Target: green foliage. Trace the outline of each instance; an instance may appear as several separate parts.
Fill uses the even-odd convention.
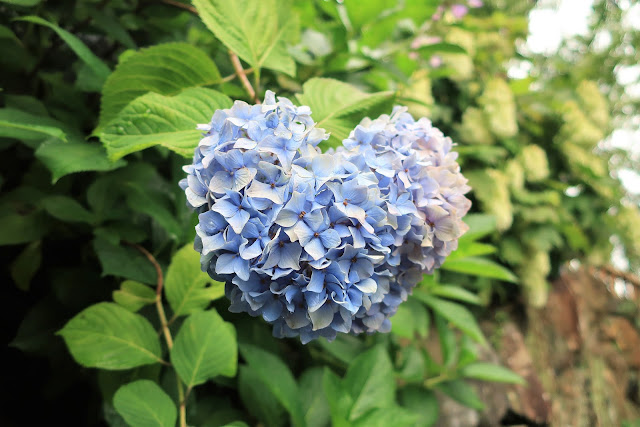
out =
[[[116,304],[103,302],[89,307],[70,320],[59,333],[64,339],[72,355],[77,362],[85,366],[106,369],[128,369],[161,361],[161,352],[159,339],[151,324],[142,316],[135,314]]]
[[[295,63],[287,51],[287,43],[290,38],[294,37],[297,30],[297,23],[294,16],[290,16],[290,8],[289,1],[265,0],[241,0],[230,2],[223,0],[194,0],[194,4],[203,21],[222,43],[253,67],[258,75],[261,68],[267,68],[283,72],[291,76],[295,75],[296,68]]]
[[[182,325],[176,337],[175,344],[171,351],[171,360],[179,376],[189,388],[204,383],[208,380],[219,375],[234,377],[237,369],[237,349],[235,328],[231,324],[224,322],[215,310],[197,312],[189,316]]]
[[[156,300],[156,293],[149,287],[141,283],[130,280],[122,282],[120,289],[113,292],[112,296],[114,301],[118,304],[132,312],[136,312],[146,305],[153,304]]]
[[[113,398],[113,403],[116,410],[131,427],[168,427],[175,426],[177,418],[177,410],[175,405],[171,399],[157,384],[152,381],[146,380],[139,380],[123,386],[118,389]]]
[[[111,160],[116,160],[128,154],[157,145],[161,145],[183,156],[188,157],[192,155],[201,132],[195,129],[194,123],[207,123],[210,119],[210,112],[218,109],[231,107],[231,100],[226,96],[213,90],[200,88],[189,88],[175,96],[165,96],[154,93],[149,93],[135,99],[119,112],[106,126],[100,136]]]
[[[6,256],[7,301],[19,314],[8,317],[15,371],[34,373],[13,399],[8,423],[27,425],[65,424],[124,426],[222,425],[309,426],[432,426],[439,419],[438,393],[477,410],[485,407],[473,384],[475,380],[522,384],[521,377],[480,357],[479,347],[489,345],[478,323],[481,318],[493,319],[497,304],[544,305],[550,280],[570,259],[598,265],[608,263],[614,235],[633,269],[640,266],[638,199],[624,191],[612,175],[613,167],[637,168],[637,160],[602,143],[620,116],[637,114],[639,103],[627,96],[614,71],[621,64],[638,64],[638,32],[621,28],[621,8],[598,0],[590,34],[565,42],[560,54],[542,58],[514,48],[526,35],[528,13],[533,2],[489,2],[458,21],[447,11],[441,20],[431,20],[441,1],[205,0],[163,2],[0,0],[0,248]],[[389,113],[393,104],[405,104],[416,117],[426,116],[456,143],[463,174],[470,180],[473,211],[464,219],[469,228],[441,269],[425,277],[393,318],[390,335],[346,336],[307,344],[272,338],[262,319],[229,313],[224,286],[201,271],[199,253],[192,248],[197,215],[186,208],[185,197],[177,184],[202,134],[195,125],[209,122],[214,110],[232,106],[232,100],[254,101],[237,72],[239,62],[259,99],[267,89],[310,107],[319,126],[332,134],[320,148],[337,147],[363,117]],[[602,28],[612,35],[611,45],[598,52],[594,38]],[[508,77],[515,62],[529,66],[532,71],[523,79]],[[16,362],[16,351],[30,355]],[[432,338],[439,350],[429,350]]]
[[[168,270],[165,287],[165,293],[168,301],[173,310],[173,316],[175,317],[191,313],[202,310],[212,301],[224,295],[224,284],[219,282],[213,281],[208,275],[200,270],[200,263],[199,254],[192,247],[192,245],[187,245],[175,253]]]
[[[215,63],[201,49],[186,43],[167,43],[150,47],[134,53],[124,54],[120,63],[106,81],[102,92],[99,130],[103,128],[119,115],[120,111],[136,98],[149,92],[164,95],[175,95],[187,88],[212,85],[220,82],[221,76]]]
[[[299,391],[295,379],[287,366],[277,357],[265,351],[251,345],[244,344],[240,347],[242,356],[247,362],[250,368],[276,399],[289,413],[291,417],[293,425],[298,426],[305,426],[306,424],[302,408]]]

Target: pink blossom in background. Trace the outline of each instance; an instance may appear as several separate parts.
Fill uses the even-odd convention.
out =
[[[443,40],[439,37],[435,36],[430,36],[420,35],[413,40],[411,44],[411,48],[413,49],[417,49],[423,46],[439,43]]]
[[[434,55],[429,59],[429,63],[431,67],[436,68],[440,67],[442,64],[442,58],[438,55]]]
[[[433,21],[437,21],[441,19],[444,11],[444,7],[439,5],[435,13],[433,14],[432,19]]]
[[[467,2],[469,7],[474,8],[478,8],[483,6],[483,2],[480,0],[468,0]]]
[[[467,6],[460,4],[455,4],[451,6],[451,11],[454,17],[458,19],[459,19],[463,17],[467,14],[468,10]]]

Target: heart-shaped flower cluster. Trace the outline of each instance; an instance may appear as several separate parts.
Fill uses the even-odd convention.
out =
[[[237,100],[231,109],[215,111],[211,123],[198,127],[206,133],[195,151],[193,163],[183,169],[189,174],[180,184],[186,193],[188,204],[200,212],[195,247],[201,254],[202,269],[224,283],[231,311],[260,315],[272,325],[276,337],[300,337],[303,344],[322,335],[331,341],[338,333],[388,331],[391,325],[389,319],[425,273],[432,273],[457,246],[457,240],[467,229],[461,219],[470,208],[470,201],[463,196],[469,189],[456,161],[457,153],[451,151],[452,142],[424,118],[416,121],[401,106],[375,120],[364,119],[338,149],[323,154],[316,146],[329,136],[312,121],[309,107],[296,107],[289,100],[267,92],[264,103],[252,106]]]

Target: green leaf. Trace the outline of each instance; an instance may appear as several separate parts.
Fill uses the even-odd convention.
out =
[[[243,357],[251,368],[256,372],[264,383],[291,415],[292,421],[295,426],[305,426],[305,420],[300,397],[300,392],[293,376],[287,365],[276,356],[257,347],[245,344],[240,346],[240,351]]]
[[[465,240],[460,242],[458,248],[454,251],[451,254],[447,259],[449,260],[466,258],[466,257],[487,255],[495,253],[497,249],[495,246],[483,243],[480,243],[469,240]]]
[[[174,345],[171,351],[171,361],[177,373],[189,388],[203,383],[219,375],[230,377],[236,376],[237,364],[237,345],[235,329],[232,324],[225,322],[215,310],[195,312],[188,317],[182,325],[176,337]]]
[[[418,383],[423,382],[425,374],[425,358],[423,354],[423,350],[411,345],[406,347],[402,347],[399,351],[398,359],[402,360],[402,364],[397,372],[398,377],[409,383],[414,382]]]
[[[354,427],[383,427],[392,426],[396,427],[411,426],[415,426],[418,419],[417,415],[405,409],[398,406],[392,406],[384,409],[376,409],[371,411],[359,418],[353,423]]]
[[[486,381],[509,383],[525,385],[525,381],[522,377],[510,370],[501,366],[483,362],[476,362],[465,366],[459,371],[462,377]]]
[[[148,259],[136,249],[132,247],[115,245],[102,238],[96,238],[93,242],[93,246],[102,267],[102,272],[103,276],[112,275],[150,284],[156,283],[157,277],[155,269]]]
[[[468,407],[479,410],[484,409],[484,404],[477,395],[471,385],[462,380],[453,380],[437,384],[435,388],[458,402]]]
[[[43,0],[0,0],[2,2],[14,5],[26,7],[32,7],[40,3]]]
[[[175,404],[171,399],[155,382],[148,380],[139,380],[134,382],[124,385],[118,389],[113,398],[113,404],[116,410],[125,420],[131,427],[174,427],[177,419],[177,410]]]
[[[389,99],[393,96],[393,92],[381,92],[370,94],[361,91],[355,87],[337,80],[325,78],[312,78],[303,85],[303,93],[296,96],[301,105],[307,105],[311,108],[314,118],[317,122],[317,127],[326,129],[332,133],[332,137],[340,141],[348,136],[354,124],[341,118],[347,115],[368,110],[372,107]]]
[[[65,132],[60,128],[61,124],[57,121],[48,117],[30,113],[13,108],[2,108],[0,111],[0,137],[4,137],[13,138],[21,140],[35,140],[53,137],[63,141],[68,140]]]
[[[165,200],[159,192],[143,188],[135,183],[129,183],[126,188],[127,203],[132,210],[138,212],[143,213],[153,218],[160,226],[166,230],[173,239],[181,240],[182,234],[182,228],[174,216]]]
[[[416,426],[421,427],[429,427],[435,424],[438,419],[439,413],[439,405],[434,392],[419,386],[410,385],[399,390],[399,400],[402,406],[420,416]]]
[[[329,424],[330,420],[330,413],[328,400],[324,393],[320,392],[323,386],[323,368],[319,367],[313,367],[303,372],[299,379],[299,389],[301,394],[302,408],[305,414],[304,416],[307,427],[323,427]]]
[[[517,277],[510,271],[504,267],[494,262],[484,258],[469,257],[461,259],[446,260],[441,268],[445,270],[457,272],[476,276],[492,278],[514,283],[518,282]]]
[[[437,43],[423,46],[418,49],[418,52],[424,57],[429,57],[435,54],[443,53],[458,54],[467,54],[466,50],[462,47],[458,45],[450,43]]]
[[[37,240],[27,245],[24,249],[12,263],[10,269],[11,276],[15,283],[17,288],[23,291],[29,291],[31,280],[37,272],[40,267],[42,260],[42,252],[41,241]]]
[[[459,349],[457,345],[456,332],[452,329],[447,321],[443,316],[434,313],[434,321],[437,330],[442,358],[442,365],[446,367],[451,367],[457,361]]]
[[[352,425],[348,420],[350,411],[353,404],[353,400],[343,385],[341,379],[328,368],[324,367],[323,386],[323,390],[329,402],[331,418],[331,425],[334,427],[348,427]]]
[[[152,325],[142,316],[135,314],[116,304],[104,302],[89,307],[70,320],[58,334],[63,337],[74,359],[83,366],[114,370],[123,369],[128,369],[161,361],[161,351],[159,339]]]
[[[60,143],[59,141],[51,140],[43,142],[35,153],[36,157],[45,164],[52,174],[52,182],[55,183],[62,177],[66,175],[78,172],[91,171],[109,171],[123,166],[127,163],[123,160],[112,162],[107,158],[105,149],[101,145],[84,142],[78,142]]]
[[[55,218],[67,222],[82,222],[90,224],[95,220],[94,215],[75,200],[69,197],[60,195],[45,197],[41,202],[46,212]]]
[[[479,296],[461,287],[453,285],[439,285],[430,289],[429,288],[429,293],[436,296],[445,298],[450,299],[458,300],[464,302],[472,304],[481,305],[481,300]],[[425,292],[418,289],[414,292]]]
[[[468,240],[477,240],[497,230],[496,219],[493,215],[481,214],[469,214],[464,217],[464,222],[469,226],[469,230],[460,238],[460,242]]]
[[[165,95],[174,95],[186,88],[211,85],[220,82],[221,76],[215,63],[201,49],[186,43],[167,43],[153,46],[130,54],[118,65],[113,73],[107,78],[102,91],[101,108],[99,126],[95,133],[99,134],[109,122],[115,118],[122,109],[135,99],[149,92]]]
[[[202,88],[190,88],[173,97],[150,93],[137,98],[124,108],[104,129],[100,136],[107,150],[110,159],[115,160],[134,152],[157,145],[161,145],[186,157],[192,156],[195,148],[202,137],[202,132],[196,129],[196,125],[200,123],[208,123],[215,110],[231,107],[232,102],[228,97],[213,90]]]
[[[45,215],[37,211],[23,215],[9,211],[7,212],[0,212],[0,245],[9,245],[26,243],[41,239],[45,235],[47,228]]]
[[[136,312],[145,305],[153,304],[156,299],[156,293],[154,290],[143,284],[132,280],[127,280],[122,282],[120,290],[113,291],[112,296],[114,301],[128,310],[132,312]]]
[[[366,24],[370,22],[377,22],[380,16],[386,9],[391,9],[398,4],[395,0],[369,0],[365,2],[362,2],[358,0],[344,0],[344,6],[346,9],[349,20],[354,30],[358,30]]]
[[[202,20],[218,39],[241,58],[251,65],[254,69],[267,68],[283,72],[291,76],[295,76],[295,63],[287,50],[286,41],[292,38],[291,34],[297,25],[295,17],[290,15],[292,8],[288,1],[278,0],[192,0]]]
[[[338,334],[338,336],[334,341],[330,342],[323,340],[318,340],[313,344],[320,346],[325,351],[347,365],[356,357],[363,352],[366,347],[364,346],[363,342],[356,337],[351,335],[342,334]]]
[[[239,366],[238,383],[238,391],[243,403],[246,408],[251,408],[251,413],[254,416],[267,427],[282,426],[286,425],[289,418],[284,407],[279,402],[275,395],[271,392],[269,388],[262,380],[256,371],[245,365]]]
[[[428,314],[424,306],[411,296],[407,301],[400,305],[396,314],[391,319],[393,333],[404,338],[413,339],[416,333],[423,338],[428,334],[429,322]]]
[[[82,61],[88,65],[99,79],[104,82],[111,71],[107,65],[98,57],[78,38],[74,35],[56,25],[36,16],[26,16],[28,17],[17,18],[20,20],[30,22],[48,27],[57,33]]]
[[[171,306],[175,317],[205,309],[212,301],[224,295],[224,283],[218,282],[210,278],[208,274],[201,271],[200,262],[200,254],[194,250],[192,244],[188,244],[176,252],[168,269],[165,287],[165,295]]]
[[[354,402],[349,415],[349,420],[353,421],[372,409],[391,407],[395,401],[395,382],[392,365],[386,350],[381,346],[376,346],[357,357],[351,363],[345,375],[344,386],[352,398]]]
[[[463,306],[459,304],[433,297],[423,293],[414,293],[414,296],[429,306],[435,312],[457,327],[475,340],[481,343],[485,343],[485,339],[472,313]]]

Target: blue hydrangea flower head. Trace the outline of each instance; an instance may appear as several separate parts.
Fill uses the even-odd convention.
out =
[[[469,189],[456,161],[451,142],[426,119],[414,120],[402,107],[375,120],[365,119],[354,129],[338,150],[322,154],[317,145],[329,136],[313,122],[309,107],[299,107],[269,91],[263,104],[251,105],[238,101],[229,109],[216,111],[210,123],[197,126],[204,132],[191,164],[184,168],[187,178],[180,181],[189,205],[199,213],[199,223],[196,228],[195,248],[200,252],[202,269],[218,280],[224,281],[231,311],[260,316],[272,325],[276,337],[300,337],[303,343],[321,337],[331,340],[339,333],[389,331],[391,317],[424,274],[433,272],[457,246],[457,240],[467,228],[461,220],[471,205],[464,195]]]

